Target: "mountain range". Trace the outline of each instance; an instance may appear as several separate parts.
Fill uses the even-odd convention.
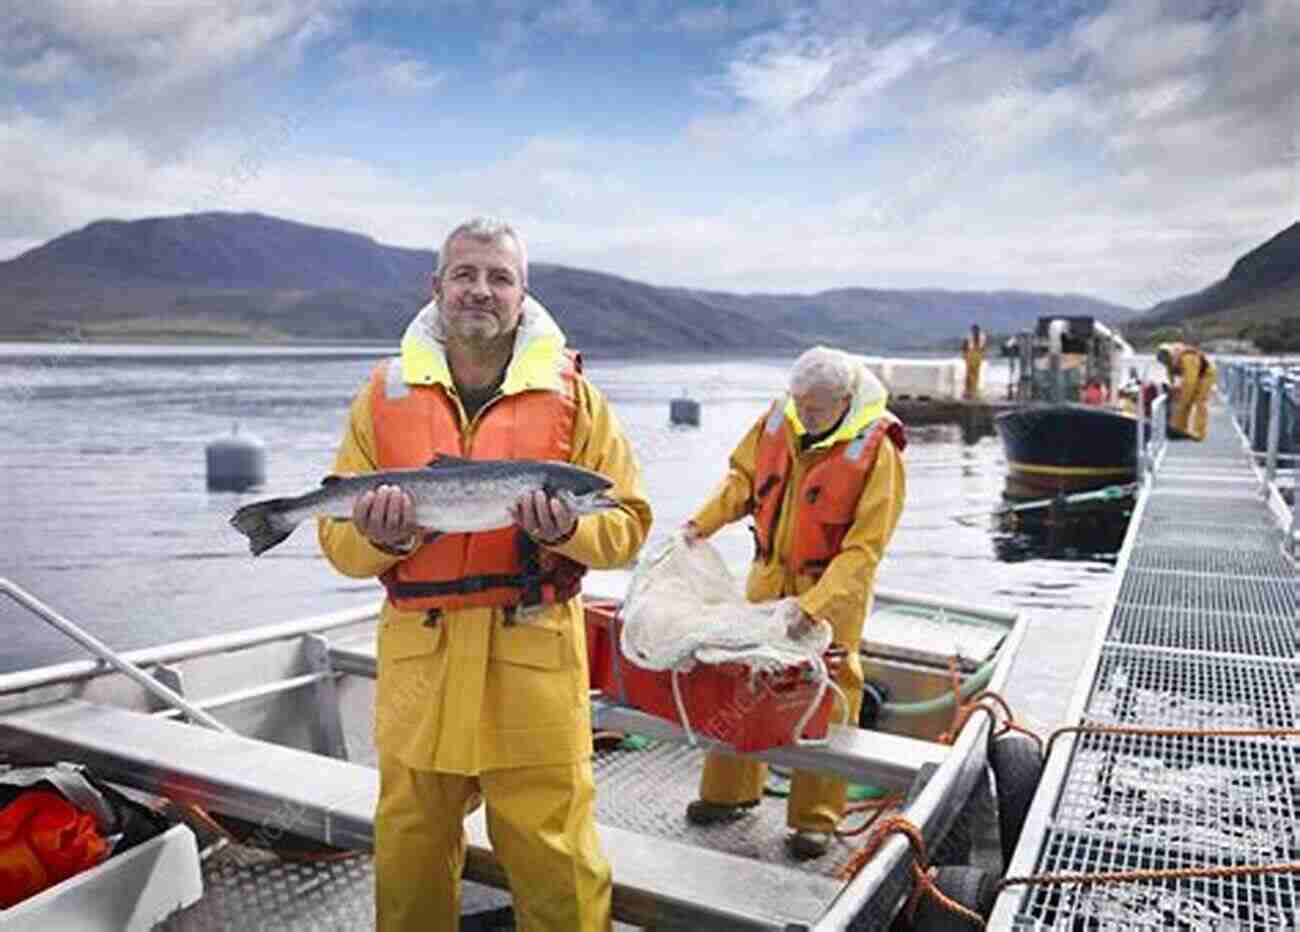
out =
[[[1300,222],[1296,222],[1236,260],[1226,276],[1201,291],[1157,304],[1140,321],[1142,328],[1152,330],[1171,326],[1202,339],[1225,337],[1253,340],[1265,352],[1300,352]]]
[[[58,237],[0,265],[0,339],[58,339],[75,333],[86,339],[187,339],[285,341],[396,342],[413,313],[426,301],[436,256],[433,251],[387,246],[354,232],[312,226],[255,213],[203,213],[129,221],[102,220]],[[534,261],[530,267],[530,291],[551,310],[575,346],[623,354],[678,352],[788,352],[823,341],[863,353],[953,347],[975,321],[991,333],[1006,333],[1031,326],[1039,315],[1089,314],[1117,324],[1132,318],[1133,310],[1083,296],[1008,291],[986,292],[844,288],[809,294],[745,294],[657,286],[600,272]]]

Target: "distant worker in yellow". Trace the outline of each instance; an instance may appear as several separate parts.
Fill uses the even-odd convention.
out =
[[[899,520],[905,497],[903,424],[886,409],[887,391],[863,363],[836,349],[818,347],[805,352],[792,367],[787,394],[776,400],[734,449],[724,483],[683,528],[687,542],[708,537],[726,524],[751,516],[757,551],[747,579],[746,597],[753,603],[798,596],[801,613],[792,633],[823,620],[833,629],[833,642],[848,652],[836,680],[849,701],[849,722],[857,722],[865,682],[857,650],[871,602],[876,569]],[[808,858],[824,855],[844,813],[847,785],[843,779],[795,770],[787,807],[788,845],[795,857]],[[766,777],[765,764],[715,753],[706,760],[699,797],[688,806],[687,818],[695,824],[725,823],[740,818],[760,800]]]
[[[1169,426],[1198,441],[1206,439],[1208,425],[1208,399],[1215,386],[1217,372],[1212,362],[1199,347],[1183,342],[1162,343],[1157,349],[1156,358],[1165,367],[1174,386],[1173,406],[1169,419]]]
[[[466,852],[463,819],[484,804],[488,836],[510,884],[518,928],[532,932],[607,932],[611,927],[611,872],[597,837],[581,578],[586,569],[624,566],[637,554],[652,518],[632,449],[604,396],[581,375],[581,362],[546,309],[528,295],[526,246],[511,226],[482,218],[457,226],[442,245],[430,301],[406,330],[399,357],[381,362],[355,398],[334,468],[339,474],[421,466],[442,455],[480,459],[555,459],[586,467],[609,477],[618,508],[580,517],[560,498],[538,491],[509,504],[516,526],[496,531],[430,535],[416,523],[412,498],[398,486],[384,486],[359,498],[351,522],[320,521],[319,543],[333,567],[349,577],[378,577],[388,593],[379,620],[375,728],[380,787],[375,822],[375,923],[380,932],[459,930],[459,893]]]
[[[980,378],[986,343],[986,336],[977,325],[973,324],[970,329],[970,334],[962,340],[962,353],[965,365],[965,383],[962,397],[967,400],[977,400],[980,396]]]

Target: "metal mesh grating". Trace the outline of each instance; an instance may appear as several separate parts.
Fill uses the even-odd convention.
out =
[[[1278,529],[1259,524],[1244,526],[1225,523],[1211,523],[1194,520],[1192,515],[1181,520],[1144,515],[1139,527],[1140,532],[1139,547],[1152,546],[1208,546],[1215,547],[1261,549],[1267,547],[1278,548],[1283,536]]]
[[[1148,494],[1086,707],[1084,722],[1207,730],[1217,728],[1295,728],[1300,715],[1300,664],[1297,660],[1297,594],[1294,567],[1279,557],[1280,534],[1262,502],[1246,489],[1254,476],[1225,410],[1214,410],[1210,437],[1202,444],[1172,443],[1163,464],[1187,475],[1158,477],[1155,492]],[[1081,872],[1271,864],[1300,861],[1300,738],[1175,736],[1079,735],[1060,786],[1051,788],[1055,811],[1043,837],[1034,873]],[[1300,876],[1276,873],[1257,877],[1023,888],[1016,901],[1014,929],[1111,930],[1199,929],[1256,932],[1300,928]],[[1224,483],[1190,475],[1197,470],[1219,470],[1236,463],[1243,482]],[[1210,655],[1159,650],[1215,651]]]
[[[1293,662],[1190,655],[1107,647],[1103,652],[1086,710],[1085,721],[1110,724],[1134,724],[1195,729],[1222,728],[1295,728],[1300,714],[1300,664]],[[1292,753],[1300,756],[1300,738],[1291,738]]]
[[[369,856],[329,863],[293,863],[265,857],[261,863],[241,864],[239,859],[217,855],[204,863],[204,896],[197,904],[161,925],[170,932],[205,932],[209,930],[253,929],[283,932],[312,932],[319,929],[362,930],[374,928],[372,860]]]
[[[1300,653],[1300,634],[1293,620],[1274,617],[1255,617],[1211,614],[1193,610],[1134,605],[1118,605],[1107,636],[1110,641],[1137,646],[1166,647],[1215,652],[1290,658]]]
[[[1290,570],[1292,562],[1285,557],[1276,545],[1252,548],[1228,548],[1210,545],[1191,545],[1181,546],[1152,544],[1137,547],[1132,553],[1129,566],[1136,570],[1182,571],[1192,573],[1209,573],[1280,577]]]
[[[787,869],[831,876],[853,853],[864,838],[837,840],[825,857],[807,861],[794,861],[786,851],[786,799],[766,798],[752,812],[736,822],[703,827],[690,824],[685,819],[686,805],[697,797],[705,753],[683,745],[662,741],[643,751],[598,751],[594,763],[599,791],[597,795],[597,821],[602,824],[724,852]]]
[[[1284,579],[1276,577],[1185,576],[1175,573],[1130,569],[1126,573],[1121,584],[1118,602],[1124,605],[1143,605],[1187,610],[1211,614],[1235,614],[1247,616],[1276,618],[1294,621],[1296,617],[1296,581],[1294,577]]]
[[[1234,932],[1278,932],[1297,929],[1297,885],[1293,875],[1275,874],[1256,877],[1232,879],[1199,878],[1174,882],[1148,882],[1095,886],[1066,885],[1031,889],[1012,929],[1115,932],[1152,932],[1156,930],[1230,930]],[[1178,867],[1219,866],[1212,858],[1176,854],[1157,839],[1152,845],[1117,847],[1106,837],[1053,830],[1045,839],[1046,864],[1087,872]]]
[[[1259,498],[1261,484],[1250,474],[1242,475],[1238,474],[1234,479],[1229,480],[1171,477],[1159,476],[1151,494],[1153,500],[1162,501],[1166,499],[1192,496],[1227,502],[1241,502],[1248,503]]]
[[[1095,872],[1289,863],[1300,860],[1300,795],[1296,782],[1300,745],[1295,739],[1232,739],[1082,735],[1036,873]],[[1050,928],[1126,929],[1159,928],[1266,930],[1293,928],[1300,902],[1296,876],[1280,873],[1237,879],[1199,878],[1093,888],[1063,887],[1036,889],[1028,894],[1020,916],[1032,916]]]
[[[1147,505],[1146,516],[1149,521],[1170,520],[1208,524],[1229,524],[1241,527],[1268,528],[1275,524],[1262,498],[1257,497],[1247,500],[1223,501],[1202,497],[1176,496],[1152,496]]]
[[[200,901],[157,927],[164,932],[228,932],[232,930],[268,930],[272,932],[317,932],[323,930],[362,932],[375,928],[373,889],[373,859],[368,854],[340,862],[302,863],[282,861],[250,848],[237,848],[208,859],[203,863],[204,896]],[[467,881],[462,883],[461,910],[462,916],[494,909],[510,904],[508,893]],[[239,858],[228,854],[232,850],[239,852]]]

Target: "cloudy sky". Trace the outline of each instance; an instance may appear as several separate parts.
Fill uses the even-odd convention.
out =
[[[0,260],[101,217],[127,219],[204,210],[254,211],[364,232],[385,243],[432,248],[457,220],[480,212],[505,216],[522,229],[535,259],[598,269],[654,283],[739,290],[808,291],[845,285],[1073,291],[1141,307],[1221,278],[1233,258],[1300,218],[1300,0],[699,0],[44,0],[0,10]]]

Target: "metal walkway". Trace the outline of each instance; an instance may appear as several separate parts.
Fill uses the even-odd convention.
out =
[[[1297,579],[1290,541],[1292,515],[1279,512],[1279,490],[1267,486],[1227,408],[1213,409],[1208,440],[1167,444],[1137,502],[1117,571],[1116,587],[1066,720],[1077,723],[1195,729],[1293,729],[1300,725],[1300,654],[1297,650]],[[1300,739],[1087,734],[1056,741],[1008,876],[1070,872],[1088,873],[1300,862]],[[1277,873],[1256,877],[1010,887],[1000,898],[988,928],[1021,930],[1211,929],[1262,932],[1300,928],[1300,875]]]

